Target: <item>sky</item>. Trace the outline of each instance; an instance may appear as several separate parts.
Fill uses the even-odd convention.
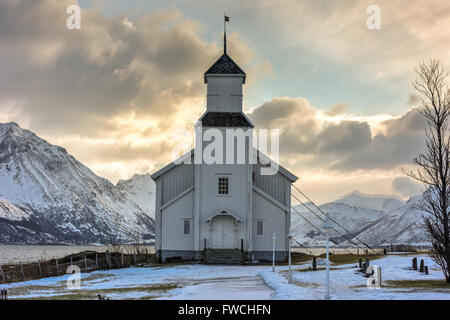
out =
[[[180,129],[193,130],[192,126],[205,110],[205,86],[202,75],[222,52],[224,12],[231,18],[227,28],[229,55],[248,73],[244,90],[244,110],[258,128],[280,129],[280,163],[300,178],[296,185],[318,202],[330,201],[355,190],[372,194],[391,194],[405,199],[420,192],[422,187],[407,178],[403,172],[412,166],[412,158],[423,150],[425,122],[417,110],[420,100],[411,84],[416,77],[414,69],[421,62],[431,58],[440,59],[446,67],[450,67],[450,1],[392,0],[387,1],[315,0],[184,1],[109,0],[2,0],[0,4],[0,122],[14,121],[54,144],[60,145],[99,175],[115,183],[136,173],[152,173],[171,161],[171,149],[179,142],[173,133]],[[72,4],[81,5],[81,30],[70,30],[66,27],[67,7]],[[381,29],[367,29],[368,6],[376,4],[380,9]]]

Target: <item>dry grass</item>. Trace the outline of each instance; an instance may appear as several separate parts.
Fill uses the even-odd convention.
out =
[[[134,292],[145,292],[150,295],[143,297],[146,299],[151,299],[161,295],[161,293],[181,287],[179,284],[173,283],[161,283],[159,284],[153,284],[144,286],[115,288],[92,290],[66,290],[62,287],[55,289],[55,287],[37,286],[33,286],[18,288],[19,290],[11,291],[11,294],[16,295],[36,294],[36,296],[29,298],[25,298],[25,300],[94,300],[98,299],[98,293],[107,297],[111,294],[116,294]],[[38,291],[42,290],[48,291],[47,296],[44,292],[41,296]],[[16,299],[21,300],[21,297]],[[10,299],[14,301],[14,298]]]
[[[389,287],[398,288],[417,288],[438,289],[450,289],[450,283],[448,283],[443,280],[388,280],[386,281],[385,282],[385,286]]]

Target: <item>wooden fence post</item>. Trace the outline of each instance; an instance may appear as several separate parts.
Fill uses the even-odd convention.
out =
[[[41,264],[40,260],[38,260],[38,267],[40,276],[42,277],[42,273]]]
[[[121,266],[123,269],[124,265],[123,252],[121,252]]]
[[[6,282],[5,277],[5,276],[2,269],[1,264],[0,267],[0,274],[4,282],[5,280]]]
[[[96,252],[96,269],[98,270],[99,269],[98,260],[98,255]]]
[[[425,260],[421,259],[420,264],[420,270],[419,270],[422,274],[424,271],[424,261]]]
[[[425,266],[425,274],[428,275],[429,273],[428,266]]]
[[[59,271],[58,259],[55,259],[56,263],[56,271],[58,275]]]
[[[106,251],[105,256],[109,269],[111,269],[111,253],[108,251]]]
[[[23,280],[25,279],[24,274],[22,262],[20,260],[20,269],[22,277],[22,281]]]
[[[362,259],[359,259],[359,268],[362,269]]]
[[[312,267],[313,271],[316,271],[317,269],[317,260],[315,255],[313,258]]]
[[[134,265],[136,265],[136,255],[134,252],[133,257],[134,261]]]
[[[413,270],[417,270],[417,259],[415,256],[412,260],[412,266]]]
[[[148,262],[148,249],[146,249],[145,254],[145,260],[147,264]]]

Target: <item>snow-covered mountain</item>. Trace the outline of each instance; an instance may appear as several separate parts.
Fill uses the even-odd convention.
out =
[[[144,175],[135,174],[131,179],[127,180],[119,180],[117,184],[117,188],[129,199],[138,204],[141,209],[148,215],[154,219],[155,215],[155,199],[156,187],[155,183],[149,174],[142,174]]]
[[[342,203],[347,204],[354,207],[367,208],[382,211],[391,211],[399,208],[403,206],[405,202],[393,196],[379,195],[371,195],[362,193],[358,191],[353,192],[344,196],[334,202]]]
[[[145,204],[145,200],[141,197],[139,205],[119,186],[115,186],[107,180],[98,176],[68,153],[64,148],[50,144],[30,131],[21,128],[15,123],[0,124],[0,242],[17,242],[21,243],[48,242],[88,243],[97,242],[106,243],[120,239],[133,240],[138,236],[145,239],[154,238],[153,221]],[[129,185],[124,181],[120,185]]]
[[[417,198],[412,198],[406,202],[394,197],[368,195],[358,192],[354,192],[337,200],[318,206],[321,210],[347,230],[345,230],[333,222],[333,226],[339,231],[333,230],[331,236],[333,240],[344,246],[352,246],[352,241],[363,247],[361,241],[373,246],[396,244],[429,245],[422,227],[422,213],[416,210],[413,205]],[[302,205],[294,206],[292,212],[292,229],[297,241],[306,246],[325,246],[325,237],[319,231],[309,224],[295,212],[296,210],[314,225],[320,228],[323,224],[324,215],[311,204],[306,203],[318,216],[314,214]]]

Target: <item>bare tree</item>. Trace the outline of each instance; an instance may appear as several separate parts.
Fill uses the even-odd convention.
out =
[[[437,60],[431,60],[420,64],[416,70],[418,77],[413,84],[421,99],[421,106],[419,110],[426,119],[428,126],[425,132],[426,136],[425,151],[414,159],[414,163],[418,166],[417,170],[407,172],[408,176],[423,183],[427,187],[423,196],[415,206],[424,213],[424,226],[432,244],[432,255],[435,262],[441,267],[447,282],[450,282],[450,246],[449,223],[449,211],[450,203],[449,199],[450,187],[450,137],[449,132],[450,98],[447,82],[448,75],[444,69],[441,62]]]

